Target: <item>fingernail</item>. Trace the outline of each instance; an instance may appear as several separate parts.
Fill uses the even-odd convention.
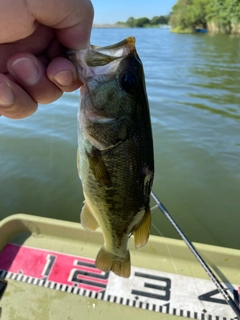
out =
[[[70,70],[64,70],[66,71],[62,71],[56,74],[53,79],[58,85],[63,86],[68,86],[72,84],[72,83],[75,79],[72,71]]]
[[[7,83],[2,83],[4,84],[0,84],[0,107],[7,107],[11,106],[14,102],[14,96],[11,90],[11,89]]]
[[[14,76],[20,80],[22,82],[27,85],[34,85],[39,80],[40,74],[38,69],[36,65],[33,60],[26,58],[19,58],[21,59],[17,59],[13,64],[12,63],[11,70]]]

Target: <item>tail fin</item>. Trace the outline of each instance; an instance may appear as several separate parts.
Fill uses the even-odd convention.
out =
[[[131,265],[130,260],[130,254],[128,250],[125,258],[121,258],[113,254],[106,251],[104,247],[102,247],[99,252],[96,258],[95,265],[97,268],[105,272],[113,271],[115,274],[122,277],[129,278],[130,276],[130,269]]]

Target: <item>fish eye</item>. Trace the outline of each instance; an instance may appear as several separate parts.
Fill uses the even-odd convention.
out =
[[[124,90],[128,93],[132,94],[134,91],[137,81],[136,77],[133,75],[129,73],[128,73],[124,75],[123,76],[121,79],[121,85]]]

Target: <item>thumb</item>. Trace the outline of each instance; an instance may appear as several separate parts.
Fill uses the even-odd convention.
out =
[[[90,37],[94,13],[92,4],[90,0],[40,0],[27,0],[29,10],[34,17],[36,21],[42,24],[53,28],[56,30],[56,34],[59,40],[62,44],[68,48],[73,49],[83,49],[87,48],[90,44]]]

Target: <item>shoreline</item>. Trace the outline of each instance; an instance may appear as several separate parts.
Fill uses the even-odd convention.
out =
[[[123,24],[93,24],[92,28],[117,28],[121,29],[126,28],[135,29],[133,28]],[[150,26],[138,28],[139,29],[158,28],[161,29],[171,29],[171,26],[165,25],[161,25],[159,26]]]
[[[128,28],[127,26],[120,24],[93,24],[92,28]]]

